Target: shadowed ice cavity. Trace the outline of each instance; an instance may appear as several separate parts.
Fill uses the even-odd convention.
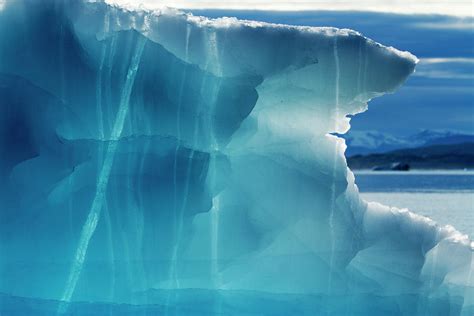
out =
[[[53,309],[59,313],[73,313],[84,308],[103,308],[102,304],[83,305],[77,301],[143,304],[155,304],[135,311],[185,315],[190,305],[196,313],[231,313],[242,308],[250,314],[293,311],[297,314],[319,311],[337,315],[344,314],[364,315],[373,310],[389,314],[455,315],[470,310],[472,249],[467,238],[448,228],[440,228],[426,218],[360,200],[352,173],[347,170],[344,141],[327,133],[348,131],[349,115],[366,110],[368,100],[396,89],[414,69],[416,57],[375,43],[352,31],[329,28],[300,28],[224,19],[212,21],[168,9],[159,12],[129,11],[101,3],[52,1],[10,0],[0,14],[0,226],[0,293],[55,300]],[[195,305],[198,297],[209,304]],[[5,299],[6,304],[14,304],[15,299]]]

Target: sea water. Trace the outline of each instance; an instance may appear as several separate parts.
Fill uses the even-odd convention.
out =
[[[384,172],[376,171],[363,171],[355,172],[356,183],[364,200],[378,202],[387,205],[406,208],[418,214],[430,217],[441,225],[450,225],[473,238],[474,234],[474,171],[458,170],[453,171],[435,170],[428,171],[416,171],[402,172],[388,171]]]

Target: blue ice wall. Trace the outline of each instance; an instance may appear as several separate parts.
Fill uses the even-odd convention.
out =
[[[349,130],[348,114],[363,112],[369,99],[395,90],[415,68],[415,56],[382,46],[353,31],[328,28],[293,27],[230,19],[207,20],[170,9],[159,11],[131,11],[99,2],[11,0],[0,10],[0,294],[0,311],[10,315],[100,315],[104,314],[227,315],[467,315],[472,312],[472,242],[450,227],[439,227],[430,220],[407,212],[361,201],[344,157],[344,140],[328,134]]]

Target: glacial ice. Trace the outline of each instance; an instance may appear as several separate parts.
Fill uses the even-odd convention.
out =
[[[417,60],[413,55],[377,44],[354,31],[329,28],[294,27],[225,18],[211,20],[168,9],[158,11],[132,10],[85,0],[7,0],[0,10],[0,294],[1,315],[146,315],[470,315],[474,314],[473,242],[450,226],[440,227],[429,219],[401,210],[361,200],[344,156],[345,141],[331,134],[349,130],[349,116],[365,111],[369,100],[395,90],[413,71]]]

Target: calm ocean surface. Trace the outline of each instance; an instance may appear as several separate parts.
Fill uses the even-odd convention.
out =
[[[384,172],[360,171],[355,173],[356,182],[363,198],[368,201],[375,201],[390,206],[395,206],[399,208],[407,208],[415,213],[430,217],[441,225],[450,225],[474,239],[474,171],[434,171]]]

